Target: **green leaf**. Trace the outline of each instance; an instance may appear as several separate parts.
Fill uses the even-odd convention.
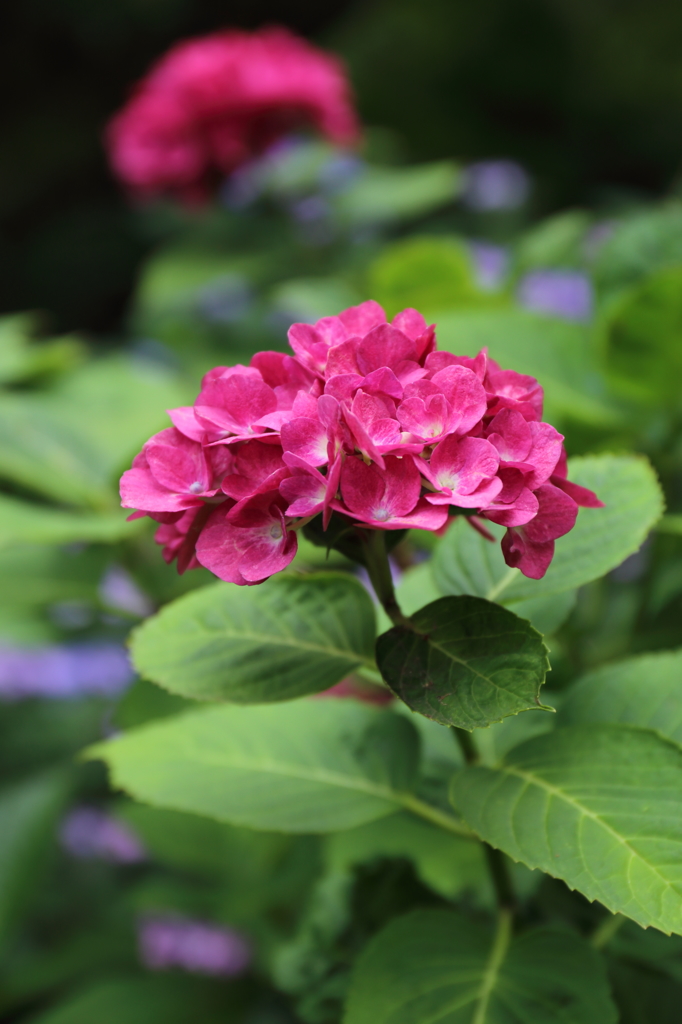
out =
[[[195,978],[185,978],[176,974],[162,977],[122,977],[95,982],[67,996],[57,1005],[30,1019],[33,1024],[123,1024],[186,1024],[191,1020],[199,1020],[204,1024],[237,1024],[242,1015],[233,1013],[234,996],[229,999],[227,1013],[225,1004],[224,985]]]
[[[355,865],[369,862],[380,857],[397,857],[410,859],[421,881],[449,900],[464,893],[476,893],[480,890],[487,896],[490,888],[482,846],[447,832],[406,813],[398,813],[354,828],[332,834],[326,841],[325,853],[328,868],[335,872],[344,871]]]
[[[605,397],[605,386],[600,377],[594,356],[594,346],[590,329],[583,325],[542,316],[520,309],[467,309],[441,313],[436,316],[438,347],[459,355],[474,355],[484,347],[488,347],[490,356],[503,366],[536,377],[545,389],[546,419],[553,422],[557,417],[566,416],[597,426],[611,426],[620,421],[620,415],[608,403]]]
[[[566,882],[592,900],[598,900],[614,913],[621,912],[645,927],[652,925],[667,933],[682,933],[682,750],[649,731],[626,726],[582,725],[559,729],[515,747],[498,768],[468,767],[455,774],[450,788],[453,805],[481,838],[532,868],[538,868]]]
[[[474,597],[446,597],[434,602],[413,615],[414,630],[399,626],[380,636],[377,642],[377,661],[382,675],[391,688],[411,709],[444,725],[454,725],[469,730],[486,726],[524,710],[540,708],[539,693],[549,667],[546,648],[539,633],[527,622],[493,603]]]
[[[613,1024],[618,1016],[610,998],[604,963],[583,938],[554,928],[536,928],[511,939],[508,932],[495,936],[490,928],[461,914],[443,910],[418,910],[393,921],[370,941],[358,960],[353,975],[344,1024],[423,1024],[440,1021],[450,1024],[569,1024]]]
[[[605,327],[606,357],[610,381],[625,395],[659,407],[662,403],[675,406],[679,397],[678,382],[682,366],[682,267],[678,265],[660,270],[626,292],[610,312]]]
[[[17,544],[67,544],[75,542],[98,542],[111,543],[135,532],[135,524],[126,522],[128,510],[96,514],[78,513],[30,502],[0,494],[0,548]]]
[[[414,237],[391,244],[372,265],[369,272],[369,292],[385,309],[390,318],[406,307],[417,308],[427,316],[429,311],[439,310],[491,301],[489,296],[482,294],[476,287],[471,257],[464,245],[455,238]]]
[[[680,681],[682,677],[682,651],[643,655],[605,666],[582,677],[569,691],[559,716],[559,725],[588,722],[613,723],[625,723],[655,730],[682,747],[682,702],[680,698]]]
[[[506,567],[499,546],[480,537],[462,520],[455,522],[439,546],[434,557],[434,573],[437,586],[446,593],[474,593],[516,609],[517,602],[563,593],[600,577],[617,566],[638,549],[663,511],[663,496],[653,469],[645,458],[635,455],[600,455],[571,459],[568,478],[595,491],[606,507],[599,509],[581,508],[574,530],[556,541],[555,557],[542,580],[529,580],[516,569]],[[492,532],[501,537],[502,530],[493,526]]]
[[[64,775],[55,772],[26,779],[0,791],[0,924],[0,941],[4,940],[27,904],[32,899],[54,835],[57,819],[67,796],[67,781]]]
[[[117,505],[115,475],[126,467],[150,434],[168,425],[165,409],[182,403],[184,395],[176,380],[161,368],[120,356],[113,356],[90,363],[58,381],[57,386],[46,392],[5,394],[0,405],[0,473],[37,492],[70,505],[109,507]]]
[[[278,706],[235,707],[227,706],[205,708],[152,724],[90,749],[89,756],[104,759],[110,767],[113,783],[142,801],[165,808],[188,811],[251,828],[297,832],[326,832],[353,827],[411,805],[406,767],[414,764],[415,745],[411,723],[401,718],[400,733],[393,731],[393,745],[383,742],[379,752],[376,747],[378,720],[394,715],[353,701],[330,698],[297,701]]]
[[[420,216],[454,200],[459,190],[461,175],[458,166],[448,160],[409,167],[368,167],[365,172],[334,198],[333,205],[335,214],[340,223],[349,227],[361,226],[365,224],[387,224]]]
[[[241,704],[280,701],[327,689],[359,666],[373,667],[372,651],[375,634],[375,619],[372,601],[360,583],[346,573],[324,573],[308,576],[275,576],[260,587],[246,588],[223,582],[192,592],[169,605],[135,631],[132,643],[133,662],[140,674],[183,696],[206,700],[227,700]]]

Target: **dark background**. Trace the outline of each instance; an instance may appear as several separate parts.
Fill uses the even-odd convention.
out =
[[[25,0],[4,7],[0,29],[0,311],[43,308],[53,330],[115,331],[148,244],[106,168],[100,142],[103,125],[153,59],[179,38],[232,24],[247,27],[279,21],[342,53],[349,63],[364,121],[396,131],[407,159],[513,157],[524,163],[535,177],[542,212],[585,203],[604,205],[661,194],[675,184],[682,155],[682,4],[677,0],[418,0],[328,0],[320,2],[259,0]]]

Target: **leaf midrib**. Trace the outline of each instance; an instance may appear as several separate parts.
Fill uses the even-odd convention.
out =
[[[274,640],[272,634],[259,634],[251,632],[232,633],[227,630],[209,631],[205,626],[196,633],[202,633],[213,641],[224,639],[234,641],[252,642],[271,647],[289,647],[296,650],[312,652],[330,657],[340,658],[346,661],[354,661],[376,670],[376,664],[374,659],[349,649],[336,648],[300,641],[295,638],[289,640],[280,635]],[[195,650],[192,658],[197,658]],[[174,665],[177,659],[173,657]]]

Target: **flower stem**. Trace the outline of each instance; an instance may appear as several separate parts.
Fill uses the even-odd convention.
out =
[[[483,842],[487,863],[497,902],[500,912],[504,911],[513,912],[516,905],[516,899],[513,889],[508,863],[503,853],[487,843]],[[452,731],[461,750],[466,765],[475,765],[479,760],[479,753],[471,733],[464,729],[453,726]]]
[[[366,565],[372,586],[379,601],[394,625],[410,629],[414,628],[410,619],[403,614],[398,604],[394,590],[390,566],[386,550],[384,531],[380,530],[362,530],[361,535]]]
[[[598,950],[604,948],[627,920],[624,915],[617,913],[608,916],[599,924],[592,934],[590,941],[592,946]]]

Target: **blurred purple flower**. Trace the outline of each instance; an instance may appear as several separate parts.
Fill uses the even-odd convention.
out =
[[[156,915],[143,917],[138,924],[138,942],[140,957],[144,965],[152,970],[161,970],[178,967],[192,973],[211,975],[233,976],[243,973],[251,961],[251,949],[245,938],[234,930],[203,922],[171,915]]]
[[[342,191],[352,183],[366,168],[366,162],[352,153],[340,151],[332,157],[321,167],[319,174],[319,184],[322,191],[332,194]]]
[[[111,565],[106,571],[99,585],[99,595],[102,602],[110,608],[143,618],[152,614],[154,610],[153,604],[149,598],[138,586],[134,579],[121,565]]]
[[[484,291],[492,291],[501,287],[507,272],[509,261],[508,253],[503,247],[485,242],[472,241],[469,245],[470,252],[473,260],[476,279],[478,286]]]
[[[146,852],[141,842],[129,826],[98,808],[83,806],[72,809],[61,823],[59,834],[60,843],[65,850],[74,857],[80,859],[100,859],[114,863],[138,863],[146,859]]]
[[[592,285],[588,277],[579,271],[556,269],[543,269],[531,272],[524,277],[519,284],[518,295],[519,302],[526,308],[533,311],[558,316],[566,319],[580,321],[588,320],[592,315],[594,299]]]
[[[38,696],[53,698],[69,698],[89,694],[116,696],[132,681],[133,673],[125,647],[110,643],[93,643],[77,645],[59,645],[37,648],[0,647],[0,698],[17,699]]]
[[[470,209],[478,211],[495,211],[516,209],[527,200],[530,190],[530,179],[525,170],[515,161],[503,159],[477,162],[466,168],[463,201]]]
[[[601,221],[593,225],[586,234],[583,241],[583,249],[586,260],[593,261],[597,257],[604,244],[611,238],[615,231],[617,225],[615,221]]]

